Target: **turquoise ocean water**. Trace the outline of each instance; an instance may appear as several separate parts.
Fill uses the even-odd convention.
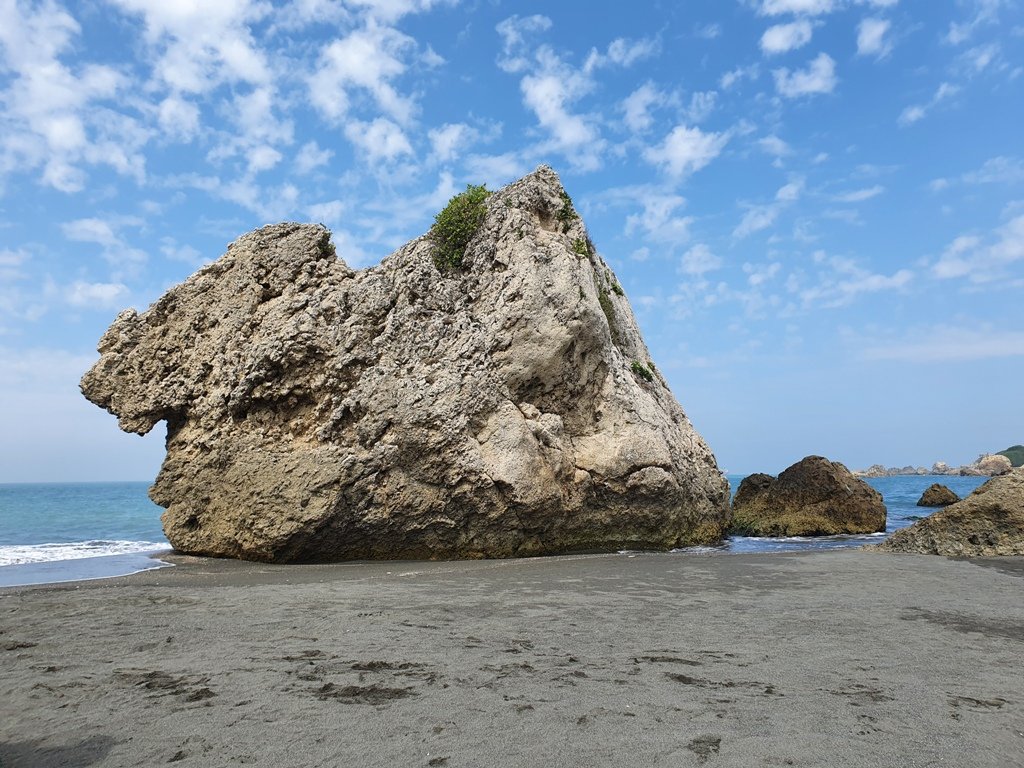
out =
[[[109,483],[0,484],[0,586],[67,581],[121,575],[163,565],[154,554],[171,549],[162,533],[159,517],[162,510],[147,499],[148,482]],[[867,480],[882,493],[888,510],[888,533],[911,524],[916,518],[932,511],[915,506],[919,496],[933,482],[941,482],[964,497],[986,479],[969,477],[900,476]],[[679,551],[684,554],[691,551],[758,552],[813,550],[855,546],[881,541],[887,533],[864,536],[772,539],[733,537],[718,547]],[[728,476],[734,492],[744,475]]]

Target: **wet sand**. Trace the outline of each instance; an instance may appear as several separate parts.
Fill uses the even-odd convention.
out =
[[[76,766],[459,766],[1024,766],[1024,558],[965,561],[849,550],[807,554],[590,556],[462,563],[387,563],[284,567],[177,557],[178,567],[96,582],[0,589],[0,767]]]

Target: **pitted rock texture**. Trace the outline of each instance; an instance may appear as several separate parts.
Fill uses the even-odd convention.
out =
[[[769,537],[792,536],[814,536],[880,532],[886,529],[886,509],[881,495],[862,480],[852,475],[844,465],[819,456],[809,456],[788,468],[777,477],[758,473],[745,478],[738,489],[732,504],[732,530],[739,534]]]
[[[932,507],[938,507],[947,506],[961,500],[959,496],[946,486],[938,483],[934,483],[926,489],[917,503],[917,506]]]
[[[1006,474],[995,477],[980,486],[964,499],[942,509],[904,529],[897,531],[877,548],[885,551],[942,555],[953,557],[978,557],[985,556],[1024,555],[1024,468],[1017,468]]]
[[[327,230],[317,225],[281,224],[261,228],[233,242],[225,255],[168,292],[145,313],[122,312],[98,344],[101,358],[81,381],[84,396],[118,416],[121,429],[145,435],[159,420],[167,421],[167,455],[150,495],[163,508],[163,530],[175,549],[189,553],[279,562],[361,559],[499,557],[627,548],[669,548],[721,539],[729,516],[727,484],[708,448],[652,365],[631,309],[610,269],[596,253],[555,172],[545,167],[488,197],[486,218],[466,251],[462,271],[439,273],[428,236],[419,237],[371,268],[355,272],[336,256]]]

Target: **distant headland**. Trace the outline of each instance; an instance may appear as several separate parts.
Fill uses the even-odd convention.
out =
[[[993,476],[1005,474],[1013,468],[1024,465],[1024,445],[1016,445],[993,454],[982,454],[972,463],[960,466],[952,467],[941,461],[935,462],[931,468],[907,466],[901,468],[895,467],[885,467],[879,464],[875,464],[864,470],[856,470],[853,474],[862,477],[881,477],[907,475]]]

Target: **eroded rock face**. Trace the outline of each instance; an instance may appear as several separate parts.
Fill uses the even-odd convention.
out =
[[[885,551],[943,555],[957,557],[1024,555],[1024,468],[1017,468],[1008,473],[991,479],[972,492],[968,497],[937,512],[905,529],[896,532],[877,548]]]
[[[809,456],[788,468],[777,477],[758,473],[743,480],[732,503],[732,530],[740,534],[769,537],[788,536],[812,536],[879,532],[885,530],[886,510],[881,495],[862,480],[853,476],[844,465],[819,456]]]
[[[932,507],[938,507],[947,506],[956,502],[960,501],[960,497],[948,487],[938,483],[934,483],[926,489],[917,503],[917,506]]]
[[[998,454],[988,454],[980,457],[970,465],[965,466],[960,469],[959,474],[967,476],[997,476],[1006,474],[1010,472],[1012,468],[1012,463],[1008,457]]]
[[[336,256],[326,228],[279,223],[238,238],[225,255],[168,292],[145,313],[122,312],[98,344],[101,358],[81,381],[84,396],[118,416],[121,429],[145,435],[160,420],[168,422],[167,455],[150,497],[166,509],[162,519],[169,542],[183,552],[281,562],[381,558],[506,557],[593,549],[664,548],[719,540],[727,523],[728,487],[710,452],[653,366],[628,302],[604,261],[595,252],[554,171],[545,167],[490,196],[486,218],[467,250],[462,271],[440,274],[427,236],[413,240],[375,267],[355,272]]]

